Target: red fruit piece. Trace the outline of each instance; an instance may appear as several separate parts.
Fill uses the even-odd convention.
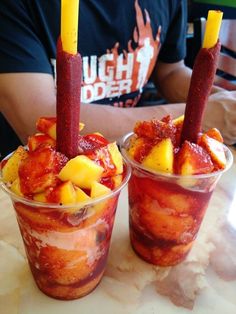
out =
[[[209,137],[214,139],[222,143],[223,143],[223,138],[220,132],[217,128],[213,128],[209,130],[205,133],[205,134],[209,136]]]
[[[155,142],[159,141],[162,139],[170,137],[172,140],[175,132],[175,127],[171,121],[169,115],[161,120],[158,120],[154,119],[150,121],[145,121],[137,122],[135,126],[134,131],[137,135],[139,137],[145,137],[151,139]]]
[[[100,166],[104,168],[104,170],[102,176],[103,177],[107,177],[112,176],[116,174],[116,167],[113,161],[110,153],[108,149],[108,146],[106,146],[98,149],[87,155],[90,159],[94,161]]]
[[[7,159],[3,160],[0,162],[0,169],[4,169],[3,168],[7,162],[9,160]]]
[[[208,173],[212,172],[214,168],[214,166],[209,155],[208,154],[202,147],[197,144],[191,143],[187,141],[185,141],[182,146],[177,155],[175,165],[176,173],[183,175],[192,175]]]
[[[29,137],[28,140],[28,145],[29,151],[33,151],[39,147],[39,146],[44,145],[48,145],[48,144],[53,147],[57,146],[55,140],[50,137],[49,135],[45,134],[36,134],[34,135]]]
[[[56,124],[56,117],[41,117],[41,119],[40,117],[36,123],[36,127],[38,131],[43,133],[48,134],[48,130],[53,126]]]
[[[88,134],[84,136],[85,139],[89,141],[94,144],[94,147],[99,148],[105,146],[109,143],[102,135],[98,134]]]
[[[79,154],[83,154],[87,155],[92,153],[97,149],[107,145],[108,143],[108,142],[103,136],[96,134],[87,134],[89,135],[81,136],[79,138]]]
[[[215,167],[215,170],[222,169],[224,169],[226,165],[226,158],[224,148],[221,142],[210,137],[206,134],[203,134],[200,141],[201,146],[208,152],[212,160]]]
[[[57,175],[68,160],[67,157],[62,154],[57,152],[50,146],[42,146],[35,150],[36,151],[29,152],[28,157],[22,161],[19,167],[19,174],[20,180],[21,190],[24,195],[31,195],[35,193],[43,192],[46,188],[51,187],[56,185],[58,181]]]
[[[180,139],[180,135],[182,127],[182,122],[176,124],[174,119],[173,121],[169,115],[160,120],[158,120],[154,119],[150,121],[147,121],[137,122],[134,131],[137,134],[138,138],[142,138],[152,143],[152,146],[156,145],[159,142],[164,139],[169,138],[170,138],[172,142],[175,147],[178,146]],[[148,143],[148,148],[150,148],[149,145]]]
[[[176,128],[175,137],[175,144],[178,148],[180,146],[180,142],[182,130],[184,118],[184,115],[181,116],[173,120],[173,124],[174,124]]]

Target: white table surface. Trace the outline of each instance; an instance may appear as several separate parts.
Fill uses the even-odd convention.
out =
[[[133,252],[129,245],[128,230],[128,212],[127,187],[123,190],[120,196],[112,239],[110,253],[106,272],[99,286],[89,296],[73,301],[59,301],[46,296],[38,290],[33,280],[26,261],[22,242],[11,203],[7,195],[0,191],[0,314],[85,314],[89,313],[116,314],[128,313],[137,314],[167,314],[172,313],[185,314],[189,313],[196,314],[236,314],[236,162],[233,167],[226,173],[222,177],[211,200],[207,213],[195,244],[187,260],[178,266],[170,268],[161,268],[152,266],[140,260]],[[169,296],[164,296],[157,292],[156,287],[164,286],[172,290],[178,301],[185,299],[185,306],[176,306]],[[185,308],[187,303],[192,309]]]

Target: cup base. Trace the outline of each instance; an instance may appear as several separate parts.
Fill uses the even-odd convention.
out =
[[[166,248],[161,248],[157,246],[153,247],[148,247],[146,246],[135,238],[135,236],[131,230],[130,233],[130,241],[133,249],[136,254],[143,260],[147,262],[156,266],[167,267],[171,266],[175,266],[184,261],[191,249],[193,244],[193,241],[187,244],[181,244]]]
[[[60,300],[67,301],[78,299],[83,297],[91,293],[99,284],[103,276],[104,271],[90,281],[83,285],[78,287],[67,285],[53,284],[55,285],[44,285],[42,281],[36,280],[35,279],[36,284],[40,291],[44,293],[46,295],[52,298]]]

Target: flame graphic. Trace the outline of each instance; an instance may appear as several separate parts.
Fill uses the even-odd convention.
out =
[[[111,60],[106,60],[106,67],[105,71],[106,75],[109,75],[109,70],[114,69],[112,81],[117,80],[117,78],[120,74],[119,80],[125,80],[127,75],[124,70],[121,74],[117,73],[119,70],[117,66],[118,58],[122,58],[122,62],[124,65],[128,62],[128,58],[129,54],[132,54],[133,61],[133,65],[131,77],[132,83],[131,82],[130,92],[138,91],[137,87],[139,83],[138,80],[140,68],[140,62],[138,62],[139,57],[146,44],[152,49],[152,54],[149,61],[144,80],[141,87],[146,83],[152,72],[155,65],[156,61],[160,48],[160,38],[161,28],[160,25],[156,35],[154,39],[153,35],[149,13],[146,9],[144,11],[145,15],[145,19],[141,8],[138,3],[138,0],[135,0],[136,21],[136,25],[133,32],[133,38],[127,42],[127,50],[123,49],[122,56],[119,53],[119,42],[116,43],[113,48],[107,49],[106,54],[113,54]],[[86,72],[87,77],[90,77],[92,74],[91,69],[91,65],[88,65]],[[102,82],[97,74],[93,84]],[[134,106],[139,99],[136,99],[135,103],[129,103],[129,106]],[[86,86],[85,82],[83,81],[81,86]],[[101,56],[98,61],[100,61],[103,56]],[[119,106],[119,104],[115,104],[113,105]],[[131,48],[135,46],[135,49]]]

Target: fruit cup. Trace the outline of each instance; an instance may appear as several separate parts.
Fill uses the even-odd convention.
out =
[[[129,227],[131,244],[135,252],[144,260],[150,263],[161,266],[173,266],[183,261],[189,252],[196,238],[213,191],[222,173],[228,170],[232,163],[232,154],[228,148],[224,146],[227,161],[225,169],[207,174],[195,175],[175,175],[167,173],[153,171],[144,167],[140,164],[131,159],[127,152],[132,134],[127,134],[122,141],[122,154],[131,166],[131,178],[128,184],[129,200]]]
[[[120,192],[127,182],[129,178],[130,172],[129,167],[125,166],[126,170],[122,181],[118,187],[105,196],[94,199],[88,201],[65,206],[37,202],[15,195],[2,181],[1,186],[5,192],[9,195],[12,201],[23,240],[30,268],[36,283],[40,290],[47,295],[57,299],[68,300],[75,299],[86,295],[92,291],[99,283],[103,275],[106,264],[117,204]]]

